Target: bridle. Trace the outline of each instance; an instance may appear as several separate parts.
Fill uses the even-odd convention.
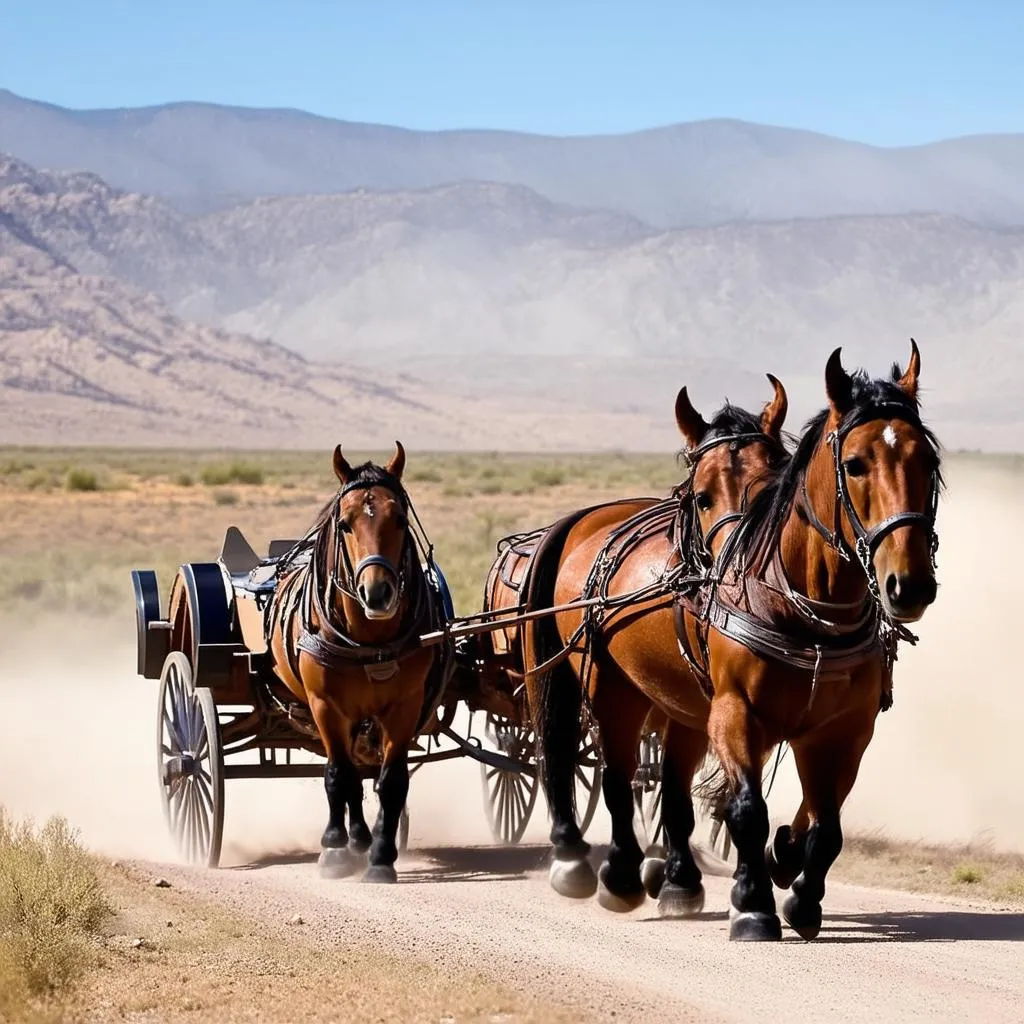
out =
[[[692,483],[699,464],[705,454],[727,443],[733,453],[751,444],[761,443],[776,451],[783,456],[789,456],[779,438],[763,432],[753,431],[739,434],[724,434],[708,439],[691,449],[684,450],[682,457],[690,472],[687,483],[691,490],[692,513],[690,537],[690,547],[692,555],[709,569],[714,564],[714,557],[711,550],[714,539],[723,528],[744,518],[745,509],[735,510],[724,513],[710,526],[706,533],[702,530],[694,496],[692,492]]]
[[[864,569],[871,594],[877,603],[880,599],[880,590],[873,562],[874,556],[882,542],[898,528],[919,526],[925,530],[929,540],[930,557],[934,568],[939,542],[936,525],[939,491],[938,469],[932,471],[927,511],[922,513],[909,511],[895,513],[869,528],[864,525],[851,500],[846,471],[842,458],[842,446],[850,432],[857,427],[876,419],[900,419],[918,428],[922,426],[917,416],[907,405],[900,403],[876,403],[850,412],[825,439],[832,451],[836,492],[834,529],[830,529],[823,524],[812,508],[806,489],[806,477],[802,486],[802,504],[811,524],[834,550],[846,561],[856,560]],[[855,545],[852,549],[843,535],[841,517],[844,511],[855,538]]]
[[[363,606],[363,601],[358,589],[361,576],[370,567],[380,567],[392,578],[398,601],[404,596],[407,582],[407,564],[409,560],[410,540],[407,523],[403,530],[402,566],[398,567],[385,555],[373,554],[363,557],[354,567],[344,538],[346,531],[338,528],[338,515],[342,501],[348,494],[358,490],[381,488],[391,491],[408,521],[410,505],[407,493],[399,480],[389,474],[373,479],[357,479],[343,486],[336,495],[331,511],[334,552],[333,562],[327,570],[327,586],[347,596]],[[344,574],[339,577],[338,570],[340,565]]]

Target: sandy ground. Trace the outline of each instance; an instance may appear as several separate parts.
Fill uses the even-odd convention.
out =
[[[457,980],[460,971],[484,970],[512,990],[540,996],[554,1008],[566,1008],[578,1021],[919,1021],[1020,1021],[1022,993],[1019,944],[1024,938],[1024,914],[885,891],[833,885],[827,897],[827,920],[820,940],[808,945],[789,933],[781,945],[730,944],[727,940],[727,878],[707,877],[708,905],[698,921],[661,922],[651,901],[628,916],[612,916],[592,901],[577,903],[559,897],[547,886],[543,848],[530,847],[511,850],[448,847],[412,852],[400,861],[401,884],[383,888],[352,881],[320,881],[313,858],[266,859],[258,866],[210,873],[163,867],[176,888],[201,895],[244,914],[283,922],[298,913],[325,950],[355,934],[384,950],[431,962]]]
[[[407,949],[437,962],[479,966],[519,986],[539,986],[580,1010],[580,1019],[687,1019],[885,1019],[1020,1019],[1024,988],[1016,942],[1024,936],[1024,916],[886,892],[830,886],[822,942],[759,948],[730,946],[725,939],[726,880],[711,879],[707,916],[694,924],[659,924],[650,907],[626,918],[610,917],[596,905],[561,902],[537,876],[542,850],[498,851],[476,848],[490,840],[482,811],[478,768],[470,762],[428,767],[413,779],[410,797],[412,850],[402,865],[406,884],[389,889],[319,881],[306,855],[315,848],[324,817],[322,789],[315,780],[229,783],[224,864],[230,869],[209,875],[169,869],[177,884],[256,914],[303,914],[325,939],[345,933]],[[848,829],[881,829],[892,838],[944,842],[989,839],[996,848],[1024,851],[1024,796],[1015,767],[1024,713],[1010,640],[1019,633],[1018,580],[1024,577],[1024,553],[1012,543],[1024,506],[1024,476],[982,464],[958,463],[940,514],[940,597],[919,628],[921,645],[903,652],[896,672],[896,707],[881,719],[844,817]],[[0,801],[16,814],[66,814],[90,846],[110,856],[162,863],[172,858],[158,801],[155,762],[156,683],[135,677],[134,623],[55,619],[4,622],[0,663]],[[774,820],[786,819],[797,803],[794,773],[787,759],[769,801]],[[525,839],[541,843],[548,828],[542,802]],[[589,834],[594,843],[608,840],[607,819],[602,808]]]

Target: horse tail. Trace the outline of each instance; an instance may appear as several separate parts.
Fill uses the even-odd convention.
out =
[[[727,809],[733,794],[730,781],[721,762],[713,752],[709,751],[702,773],[693,790],[693,797],[698,804],[701,813],[719,821],[724,821]]]
[[[570,665],[554,614],[536,619],[524,632],[527,660],[527,689],[537,742],[538,773],[547,798],[553,821],[552,840],[557,844],[581,849],[585,846],[576,821],[575,780],[580,740],[583,695],[580,681]],[[530,568],[526,603],[531,610],[552,607],[562,554],[570,531],[591,510],[587,509],[574,513],[550,527],[538,548]]]

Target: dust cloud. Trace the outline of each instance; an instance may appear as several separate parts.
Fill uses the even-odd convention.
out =
[[[894,838],[939,842],[990,841],[996,848],[1024,850],[1024,790],[1019,783],[1017,754],[1024,735],[1024,712],[1014,640],[1022,634],[1017,588],[1024,577],[1024,554],[1014,538],[1024,517],[1024,476],[998,463],[957,458],[949,466],[950,487],[940,509],[939,599],[919,625],[920,646],[902,649],[895,676],[895,708],[881,717],[844,816],[848,829],[881,831]],[[157,683],[135,675],[134,622],[128,606],[123,622],[51,617],[32,621],[7,618],[0,653],[0,800],[15,816],[64,814],[91,847],[108,856],[173,859],[159,800],[156,765]],[[244,780],[226,783],[225,865],[316,851],[326,811],[321,782],[314,780]],[[469,760],[426,766],[413,777],[410,790],[411,846],[491,843],[484,810],[479,765]],[[798,791],[791,758],[785,759],[769,801],[774,819],[785,820],[796,810]],[[544,798],[540,798],[524,841],[545,841],[548,827]],[[588,838],[601,843],[608,839],[608,819],[602,805]],[[375,798],[367,784],[367,817],[376,813]],[[694,838],[705,839],[704,825]]]

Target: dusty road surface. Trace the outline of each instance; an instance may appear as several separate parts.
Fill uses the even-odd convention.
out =
[[[653,902],[626,916],[610,915],[593,901],[567,902],[547,886],[542,847],[512,849],[443,847],[410,851],[399,861],[401,884],[387,887],[319,880],[312,855],[274,857],[256,864],[207,872],[147,863],[171,880],[176,890],[210,899],[246,916],[283,922],[298,913],[318,942],[329,944],[354,937],[452,972],[475,969],[501,980],[510,990],[535,992],[580,1021],[832,1021],[1020,1021],[1024,1016],[1024,914],[964,902],[832,884],[827,896],[825,925],[820,939],[808,945],[788,931],[782,944],[730,944],[727,940],[727,878],[707,876],[708,906],[699,920],[661,922]]]

